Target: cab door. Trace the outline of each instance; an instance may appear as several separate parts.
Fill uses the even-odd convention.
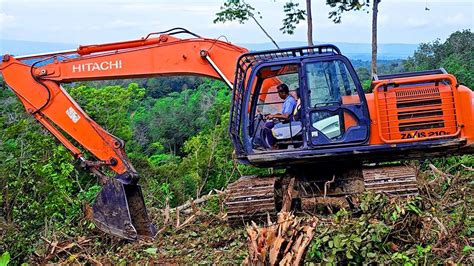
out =
[[[314,148],[332,146],[342,146],[359,144],[367,142],[369,134],[369,126],[370,122],[367,105],[362,87],[355,72],[347,58],[338,55],[315,58],[303,60],[302,65],[302,82],[304,87],[306,115],[306,134],[308,146]]]

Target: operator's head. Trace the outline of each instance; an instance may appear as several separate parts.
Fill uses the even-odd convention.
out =
[[[289,89],[287,85],[283,83],[277,86],[277,91],[280,98],[284,100],[285,99],[288,97],[289,93]]]

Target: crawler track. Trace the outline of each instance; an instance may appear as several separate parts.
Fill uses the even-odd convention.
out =
[[[282,209],[283,202],[288,189],[292,190],[290,202],[292,211],[315,214],[327,208],[331,209],[352,208],[357,205],[359,194],[366,190],[378,193],[384,193],[392,197],[403,197],[417,195],[418,191],[416,176],[416,169],[408,166],[400,165],[391,165],[387,166],[367,166],[335,170],[331,178],[327,177],[328,170],[322,174],[321,168],[318,173],[312,176],[286,174],[281,176],[268,177],[246,176],[229,185],[226,191],[227,195],[225,204],[227,208],[227,219],[229,224],[234,225],[245,223],[251,221],[266,221],[268,215],[273,216]],[[288,188],[288,181],[292,178],[297,178],[294,186]]]
[[[275,184],[277,178],[273,177],[261,177],[250,176],[241,178],[227,187],[227,199],[225,203],[227,210],[227,219],[230,224],[240,223],[252,220],[266,220],[267,214],[271,216],[276,215]]]
[[[406,166],[380,166],[378,167],[364,167],[363,170],[365,189],[377,193],[385,193],[391,196],[409,196],[418,194],[418,188],[416,178],[416,169]]]

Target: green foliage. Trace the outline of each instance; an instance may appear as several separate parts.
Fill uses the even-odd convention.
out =
[[[195,90],[186,90],[179,93],[172,93],[151,103],[140,106],[133,115],[133,130],[135,136],[133,146],[145,154],[150,155],[162,153],[166,151],[175,155],[182,155],[181,148],[184,142],[199,131],[213,126],[219,119],[224,107],[227,109],[227,105],[223,106],[222,102],[227,101],[230,96],[230,92],[224,88],[222,82],[211,80],[207,80]]]
[[[457,31],[451,34],[443,44],[439,39],[429,43],[422,43],[415,52],[413,56],[408,58],[404,63],[406,68],[411,71],[415,71],[440,68],[443,67],[450,73],[456,76],[459,82],[465,84],[472,89],[474,86],[474,35],[469,29],[467,30]]]
[[[406,260],[416,263],[426,256],[431,247],[429,246],[424,247],[414,244],[409,247],[418,251],[413,254],[404,250],[392,253],[401,246],[399,236],[414,238],[416,227],[411,225],[418,223],[422,215],[420,208],[421,204],[421,198],[416,198],[405,201],[392,202],[384,196],[367,193],[362,196],[360,204],[360,216],[354,218],[350,212],[341,210],[334,216],[334,224],[319,226],[308,252],[306,259],[313,262],[342,264],[353,263],[359,264],[374,263],[384,263],[392,260],[396,263],[402,263]]]
[[[245,23],[250,18],[254,17],[255,8],[241,0],[227,0],[220,8],[220,12],[216,13],[216,19],[214,19],[213,23],[217,23],[219,22],[223,23],[229,21],[237,21],[241,24]],[[261,12],[257,12],[258,16]]]
[[[145,97],[145,90],[141,88],[135,83],[130,83],[127,88],[119,86],[107,86],[99,89],[88,87],[83,85],[69,89],[70,94],[86,112],[90,117],[110,133],[122,139],[127,142],[132,139],[133,132],[130,125],[131,121],[131,116],[132,110],[136,109],[138,104]]]
[[[119,86],[125,88],[127,88],[129,84],[133,83],[138,84],[138,87],[145,89],[145,97],[149,97],[155,99],[163,97],[173,92],[180,92],[189,89],[197,88],[201,84],[204,82],[205,78],[194,76],[173,76],[171,77],[168,76],[164,77],[142,78],[114,80],[103,80],[91,81],[76,83],[71,86],[67,84],[62,85],[68,88],[83,86],[90,88],[101,88],[109,86]]]
[[[370,0],[326,0],[326,4],[330,6],[330,7],[334,9],[330,11],[328,15],[328,18],[332,19],[334,23],[340,23],[342,19],[342,15],[343,13],[348,11],[367,10],[370,4]]]
[[[74,168],[72,155],[63,147],[59,145],[39,124],[28,117],[20,103],[16,100],[13,94],[8,91],[0,94],[0,116],[2,133],[0,137],[0,174],[3,178],[0,181],[1,192],[0,197],[0,217],[5,219],[5,233],[0,242],[0,250],[8,250],[21,260],[25,260],[30,253],[34,251],[39,238],[40,233],[48,237],[54,229],[64,228],[63,232],[67,234],[77,230],[76,226],[81,210],[82,200],[88,197],[76,197],[77,194],[87,194],[92,189],[89,176]]]
[[[255,11],[254,7],[242,0],[226,0],[220,8],[220,12],[216,13],[216,17],[213,22],[216,23],[223,23],[229,21],[238,21],[241,25],[251,18],[252,18],[258,23],[255,17],[255,12],[258,17],[262,18],[260,11]],[[289,1],[284,4],[283,8],[284,14],[283,25],[280,29],[283,33],[288,34],[293,34],[297,24],[306,19],[306,10],[299,9],[299,3],[294,3],[293,1]]]
[[[242,0],[225,0],[218,13],[216,13],[216,17],[213,22],[216,23],[223,23],[229,21],[238,21],[241,25],[251,18],[255,18],[254,12],[262,19],[261,12],[256,12],[254,7]],[[332,19],[334,23],[340,23],[342,15],[345,12],[355,10],[367,10],[370,4],[370,0],[326,0],[326,4],[333,8],[328,14],[328,18]],[[297,24],[307,19],[306,9],[299,9],[299,3],[292,1],[286,1],[283,7],[284,17],[282,21],[283,25],[280,29],[284,34],[293,34]]]
[[[291,1],[286,3],[285,4],[283,8],[285,14],[285,18],[283,20],[283,25],[280,29],[283,33],[290,34],[290,35],[294,34],[294,30],[296,29],[296,25],[300,23],[300,21],[304,21],[306,18],[306,11],[301,9],[299,9],[299,3],[295,3]]]
[[[10,255],[8,251],[6,252],[4,252],[0,257],[0,266],[7,266],[9,264],[10,260]]]

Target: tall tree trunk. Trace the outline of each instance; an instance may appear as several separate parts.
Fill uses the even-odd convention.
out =
[[[306,0],[307,14],[307,31],[308,45],[310,46],[314,45],[313,42],[313,32],[312,17],[311,4],[311,0]]]
[[[372,24],[372,59],[371,68],[372,76],[376,74],[377,74],[377,22],[378,4],[379,4],[381,0],[374,0],[373,3]]]

